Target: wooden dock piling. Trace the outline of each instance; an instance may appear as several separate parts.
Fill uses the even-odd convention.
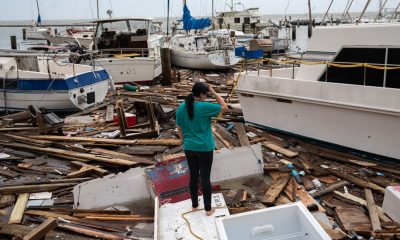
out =
[[[26,40],[26,28],[23,28],[22,31],[23,40]]]
[[[17,43],[16,36],[10,36],[11,48],[12,49],[17,49]]]
[[[163,76],[161,82],[162,85],[165,86],[171,86],[172,84],[171,64],[170,48],[161,48],[161,54],[162,72]]]

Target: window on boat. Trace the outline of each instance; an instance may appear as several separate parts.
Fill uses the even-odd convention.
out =
[[[246,24],[250,24],[250,17],[244,17],[244,23]]]
[[[240,23],[240,18],[234,18],[234,23]]]
[[[318,81],[324,81],[338,83],[360,85],[381,87],[400,88],[400,70],[390,70],[378,69],[360,66],[358,67],[351,67],[347,68],[338,66],[330,66],[324,73]],[[380,48],[356,47],[345,47],[338,54],[333,61],[339,64],[351,64],[364,63],[384,67],[386,63],[387,67],[394,66],[400,66],[400,48],[388,48],[384,47]]]

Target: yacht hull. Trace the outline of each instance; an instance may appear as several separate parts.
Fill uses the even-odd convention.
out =
[[[237,91],[246,122],[322,141],[369,153],[396,159],[400,159],[400,149],[397,145],[400,141],[400,112],[395,110],[399,107],[395,100],[400,98],[400,91],[396,89],[388,89],[371,87],[324,83],[312,81],[303,81],[280,78],[264,77],[248,74],[240,78]],[[356,102],[351,100],[361,96],[365,100]],[[368,101],[375,102],[375,107],[364,103]]]
[[[233,51],[224,51],[208,53],[207,52],[203,52],[183,51],[171,49],[171,61],[174,66],[196,69],[228,69],[238,63],[241,60],[235,56]]]

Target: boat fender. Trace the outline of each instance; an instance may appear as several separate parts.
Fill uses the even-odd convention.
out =
[[[273,225],[271,224],[266,224],[268,225],[256,226],[251,229],[250,235],[253,237],[259,235],[271,234],[274,233],[275,229]]]

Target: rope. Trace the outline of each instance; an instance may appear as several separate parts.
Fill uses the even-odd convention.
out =
[[[191,213],[201,211],[206,209],[203,208],[201,209],[194,210],[188,211],[186,212],[181,214],[181,216],[185,221],[188,225],[190,233],[195,237],[200,240],[205,240],[205,239],[200,237],[200,236],[193,232],[191,225],[188,219],[185,217],[186,215]],[[216,207],[213,209],[221,209],[227,207],[225,206],[221,207]]]

